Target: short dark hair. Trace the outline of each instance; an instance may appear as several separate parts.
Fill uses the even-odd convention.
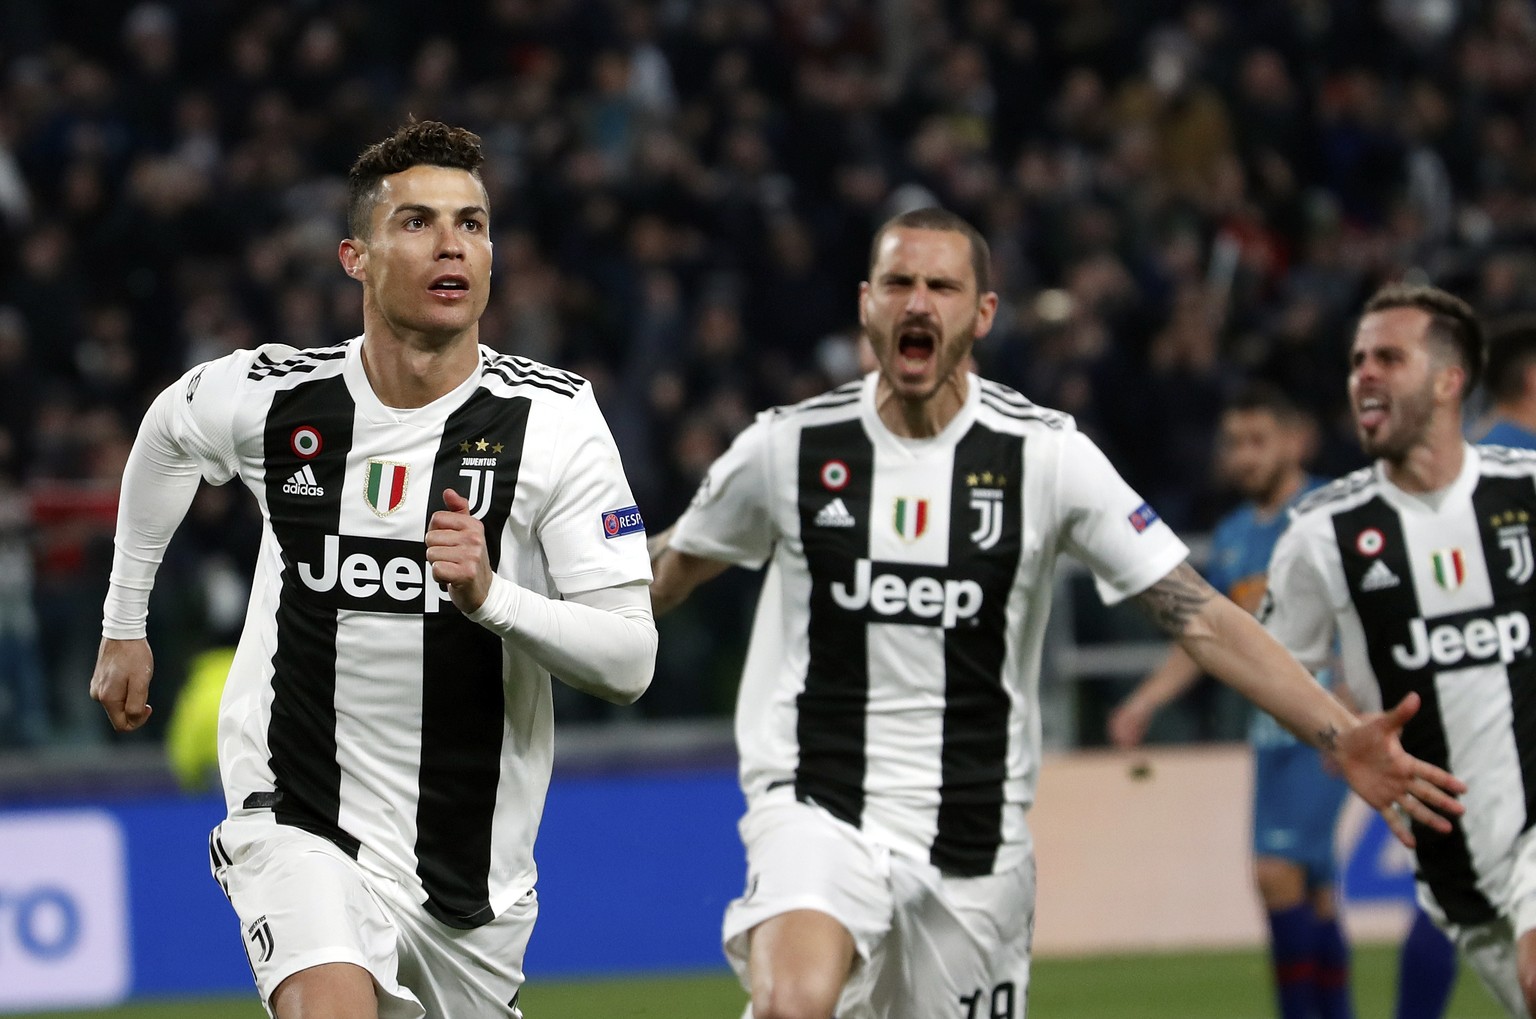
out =
[[[1489,397],[1496,403],[1504,403],[1518,398],[1523,392],[1525,370],[1536,361],[1536,314],[1527,313],[1504,318],[1492,324],[1488,331],[1485,382]]]
[[[465,170],[481,181],[480,168],[484,161],[479,136],[469,130],[434,121],[417,121],[413,119],[385,139],[370,146],[359,155],[348,175],[348,230],[351,237],[366,237],[371,225],[372,206],[379,200],[379,184],[384,177],[421,165],[437,166]]]
[[[1467,302],[1444,290],[1425,284],[1392,283],[1380,288],[1365,304],[1363,315],[1399,308],[1414,308],[1424,312],[1431,318],[1427,334],[1458,353],[1467,374],[1461,396],[1465,396],[1477,385],[1483,371],[1485,356],[1482,329],[1473,310]]]
[[[1268,381],[1254,380],[1244,384],[1226,402],[1224,410],[1228,412],[1268,412],[1283,424],[1295,424],[1305,420],[1305,415],[1298,403],[1294,400],[1280,387]]]
[[[990,252],[988,243],[976,228],[956,214],[940,207],[925,207],[900,214],[886,221],[876,232],[871,242],[869,260],[869,276],[873,276],[882,241],[887,232],[894,228],[917,229],[956,232],[964,235],[970,244],[972,266],[978,294],[986,293],[990,288]]]

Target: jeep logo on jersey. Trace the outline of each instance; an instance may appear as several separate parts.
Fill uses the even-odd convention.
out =
[[[839,607],[850,612],[867,612],[871,621],[936,626],[951,630],[961,621],[973,621],[982,606],[984,596],[982,586],[974,580],[952,577],[936,577],[920,571],[944,571],[943,567],[901,563],[874,563],[866,558],[856,561],[852,591],[844,582],[834,581],[830,587],[832,598]],[[877,564],[881,572],[874,572]]]
[[[1497,662],[1506,665],[1530,653],[1530,623],[1524,612],[1513,611],[1490,617],[1457,615],[1434,621],[1414,619],[1408,627],[1408,646],[1394,645],[1391,653],[1395,664],[1405,670],[1420,670],[1431,664],[1440,669],[1460,668]]]
[[[431,578],[423,542],[341,535],[326,535],[323,539],[319,564],[299,560],[294,566],[304,588],[320,596],[316,601],[328,608],[394,613],[434,612],[450,598],[446,589]]]
[[[367,465],[367,474],[364,494],[366,503],[376,515],[385,516],[397,510],[405,499],[408,465],[398,462],[370,459]]]

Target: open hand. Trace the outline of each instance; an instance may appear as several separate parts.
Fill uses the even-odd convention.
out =
[[[1445,770],[1413,757],[1401,746],[1400,735],[1404,726],[1420,708],[1419,694],[1410,693],[1390,711],[1362,715],[1358,726],[1336,736],[1332,754],[1346,780],[1369,805],[1381,812],[1397,838],[1411,849],[1415,845],[1411,820],[1441,832],[1449,832],[1453,826],[1447,816],[1459,816],[1465,809],[1455,797],[1466,791],[1466,784]]]

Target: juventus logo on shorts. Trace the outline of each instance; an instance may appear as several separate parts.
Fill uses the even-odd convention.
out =
[[[271,959],[274,949],[274,939],[265,914],[251,923],[247,929],[247,936],[253,944],[254,948],[251,954],[253,963],[265,963]]]

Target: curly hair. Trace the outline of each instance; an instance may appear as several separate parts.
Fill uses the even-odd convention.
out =
[[[379,186],[383,178],[419,165],[435,166],[466,170],[481,181],[480,168],[484,161],[480,137],[471,131],[435,121],[417,121],[413,119],[385,139],[370,146],[360,154],[348,174],[348,229],[351,236],[365,238],[370,230],[372,206],[380,199]]]
[[[1398,308],[1413,308],[1425,312],[1430,318],[1428,335],[1456,353],[1465,369],[1466,377],[1462,392],[1463,398],[1475,387],[1483,371],[1486,356],[1482,330],[1474,311],[1464,300],[1442,289],[1425,284],[1391,283],[1378,290],[1365,304],[1363,315]]]

